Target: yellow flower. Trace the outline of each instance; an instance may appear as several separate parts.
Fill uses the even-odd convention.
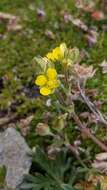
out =
[[[47,71],[47,77],[50,79],[55,79],[57,77],[57,73],[55,69],[53,68],[48,68]]]
[[[55,89],[59,86],[60,83],[58,79],[57,81],[57,73],[55,69],[53,68],[48,68],[45,74],[43,75],[44,74],[37,76],[37,79],[35,80],[35,84],[39,86],[40,86],[40,93],[45,96],[49,95],[50,94],[54,93]]]
[[[64,58],[64,54],[67,49],[66,45],[67,44],[63,43],[61,44],[60,45],[60,46],[55,48],[54,50],[53,48],[52,52],[49,52],[46,56],[49,60],[53,61],[60,60]]]
[[[40,86],[44,86],[46,84],[47,80],[47,78],[43,75],[39,75],[36,80],[35,83],[36,85]]]
[[[50,93],[51,95],[51,90],[47,87],[43,87],[40,89],[40,93],[45,96],[49,95]]]

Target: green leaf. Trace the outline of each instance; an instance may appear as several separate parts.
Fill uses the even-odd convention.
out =
[[[45,170],[48,174],[49,175],[53,178],[58,181],[61,181],[63,178],[64,174],[70,166],[71,162],[71,159],[69,158],[67,159],[66,151],[64,152],[62,152],[58,154],[57,155],[55,160],[49,160],[43,151],[38,147],[35,154],[34,153],[33,160],[41,166],[43,170]]]
[[[26,189],[24,190],[28,189],[31,190],[29,189],[36,188],[36,190],[40,190],[45,189],[43,190],[47,189],[46,190],[48,189],[51,190],[51,189],[56,187],[57,186],[53,180],[52,180],[50,176],[46,175],[44,176],[41,174],[36,174],[38,175],[34,177],[30,175],[26,176],[25,179],[26,183],[25,181],[21,186],[21,189]],[[59,188],[58,190],[60,190]]]
[[[66,184],[62,184],[62,186],[63,190],[78,190],[70,185]]]
[[[0,169],[0,187],[2,187],[3,186],[5,182],[6,172],[6,167],[5,166],[1,166]]]
[[[101,184],[99,183],[97,183],[97,187],[96,185],[95,190],[101,190]]]
[[[36,62],[36,73],[39,74],[40,73],[44,73],[48,67],[53,67],[54,66],[52,62],[51,62],[45,57],[46,58],[38,57],[34,57],[33,62]]]
[[[57,154],[55,160],[51,160],[46,156],[45,152],[38,147],[37,146],[35,154],[34,152],[33,155],[33,162],[39,167],[41,172],[36,172],[34,176],[30,175],[25,176],[24,182],[21,187],[21,189],[25,189],[33,190],[34,188],[37,190],[76,190],[69,182],[68,169],[70,175],[71,173],[70,169],[72,168],[71,165],[71,157],[68,157],[67,153],[68,152],[64,150]],[[73,176],[69,176],[72,178],[74,175],[73,173]],[[66,182],[65,184],[65,180],[66,178]],[[67,183],[68,180],[68,185]],[[28,187],[27,185],[28,183]]]

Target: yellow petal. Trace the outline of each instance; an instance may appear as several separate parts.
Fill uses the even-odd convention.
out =
[[[39,75],[36,80],[35,83],[36,85],[40,86],[44,86],[46,84],[47,80],[47,78],[43,75]]]
[[[50,51],[46,56],[49,60],[53,60],[53,55]]]
[[[57,73],[55,69],[53,68],[48,68],[47,71],[47,77],[50,79],[55,79],[57,77]]]
[[[52,52],[54,56],[56,56],[57,59],[60,54],[60,47],[56,47],[55,50],[54,48]]]
[[[51,95],[51,90],[47,87],[43,87],[40,89],[40,93],[45,96],[49,95],[50,93]]]
[[[51,51],[53,52],[49,52],[46,56],[49,60],[56,61],[54,60],[59,60],[62,55],[60,47],[56,47],[56,48]]]
[[[66,44],[62,43],[60,46],[53,49],[51,53],[50,51],[46,56],[48,59],[53,61],[60,60],[64,57],[64,53],[66,49],[67,50]]]
[[[64,53],[66,48],[64,43],[62,44],[58,47],[56,47],[53,51],[54,57],[55,55],[56,60],[60,60],[64,57]]]

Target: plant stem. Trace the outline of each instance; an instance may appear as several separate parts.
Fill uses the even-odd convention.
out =
[[[56,96],[59,101],[61,105],[64,105],[65,103],[64,99],[61,93],[59,92],[61,91],[56,91]]]
[[[78,89],[79,89],[82,100],[83,100],[92,112],[97,118],[99,122],[100,121],[102,123],[107,126],[107,121],[103,116],[101,112],[95,107],[94,102],[93,104],[85,94],[85,90],[81,88],[80,83],[78,80]]]
[[[75,146],[74,146],[70,144],[69,143],[68,149],[69,147],[69,150],[73,153],[76,158],[84,168],[88,169],[81,159],[79,155],[79,153]]]
[[[102,150],[107,152],[107,146],[93,135],[89,129],[90,128],[86,128],[84,124],[82,123],[80,119],[75,112],[72,114],[72,117],[80,129],[80,131],[84,133],[85,135],[91,139],[92,139],[92,141],[98,145]]]

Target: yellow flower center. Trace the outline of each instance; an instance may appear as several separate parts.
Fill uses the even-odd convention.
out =
[[[49,80],[47,83],[47,84],[51,90],[52,89],[57,88],[59,85],[59,81],[57,80]]]

